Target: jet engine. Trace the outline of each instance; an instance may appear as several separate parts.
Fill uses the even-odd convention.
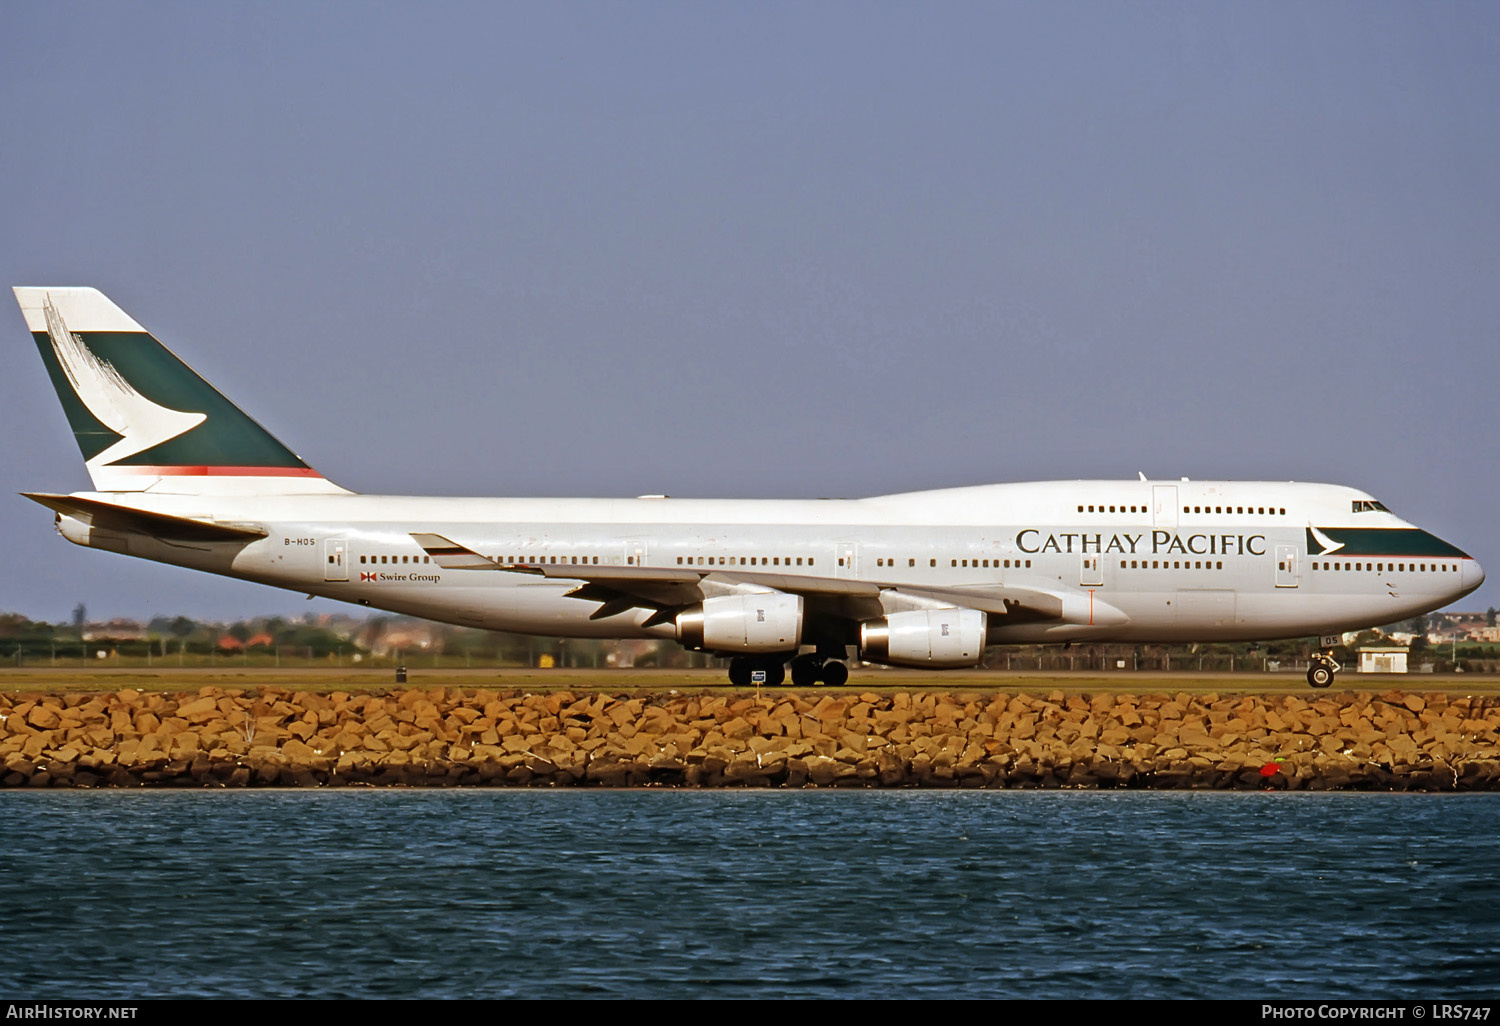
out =
[[[800,643],[804,612],[802,596],[769,592],[709,598],[682,611],[676,618],[677,640],[686,648],[724,652],[769,653],[794,651]]]
[[[958,607],[932,610],[917,610],[893,613],[885,617],[863,622],[860,629],[860,653],[862,659],[872,662],[921,668],[957,668],[977,665],[982,656],[987,634],[987,616],[981,611]]]

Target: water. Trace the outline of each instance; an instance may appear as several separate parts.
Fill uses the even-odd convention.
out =
[[[11,793],[0,796],[2,995],[15,998],[240,997],[925,997],[1490,998],[1500,980],[1500,887],[1493,864],[1500,796],[969,792],[345,791]]]

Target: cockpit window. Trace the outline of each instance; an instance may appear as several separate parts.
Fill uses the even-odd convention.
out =
[[[1353,500],[1352,505],[1352,509],[1353,513],[1378,511],[1381,512],[1390,512],[1381,502],[1373,500]]]

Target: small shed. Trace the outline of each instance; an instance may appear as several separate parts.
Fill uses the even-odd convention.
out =
[[[1408,648],[1398,646],[1370,646],[1358,648],[1359,664],[1358,668],[1360,673],[1408,673]]]

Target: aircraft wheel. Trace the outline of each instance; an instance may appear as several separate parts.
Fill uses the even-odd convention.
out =
[[[766,686],[779,686],[783,684],[785,680],[785,666],[780,661],[764,663],[763,667],[766,672]]]
[[[803,687],[810,686],[818,683],[820,675],[818,665],[814,659],[807,657],[798,657],[790,663],[791,679],[794,686]]]
[[[842,686],[848,681],[848,670],[844,663],[834,660],[830,660],[824,663],[820,675],[823,683],[832,686]]]
[[[1307,671],[1307,681],[1313,688],[1326,688],[1330,686],[1334,677],[1333,671],[1325,665],[1315,664]]]
[[[731,684],[737,687],[745,687],[751,684],[751,667],[749,661],[743,658],[735,658],[730,661],[728,672],[728,676]]]

